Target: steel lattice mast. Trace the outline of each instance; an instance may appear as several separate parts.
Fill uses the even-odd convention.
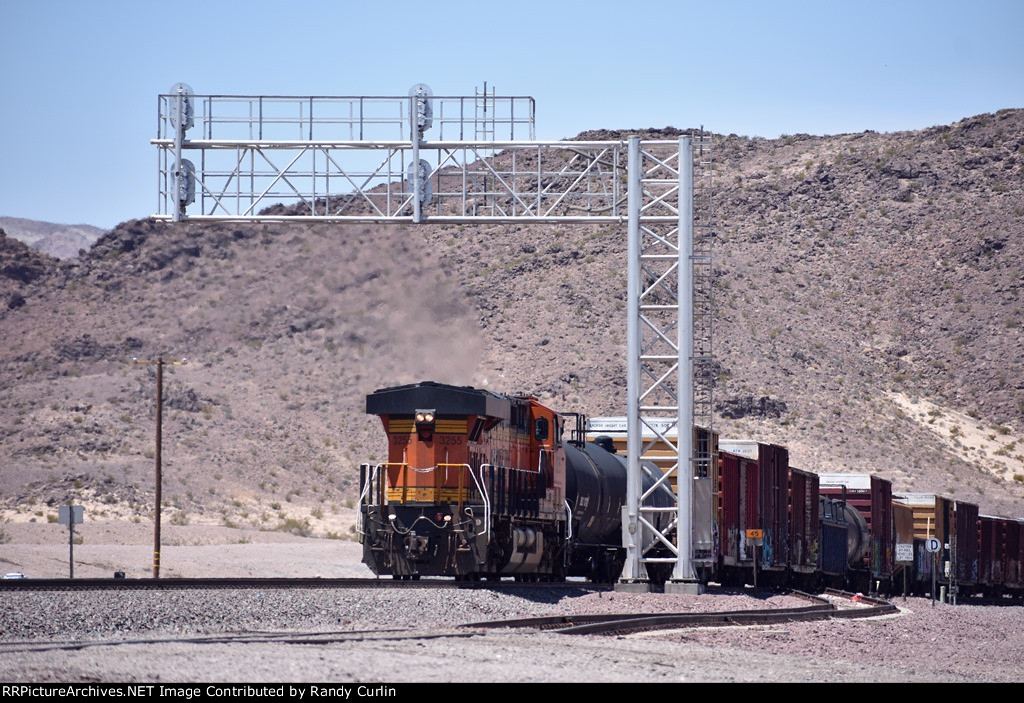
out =
[[[158,99],[158,204],[155,220],[474,224],[489,223],[603,223],[624,225],[628,239],[627,363],[628,493],[623,522],[623,543],[628,553],[622,583],[647,583],[646,565],[655,561],[672,563],[675,582],[693,582],[712,551],[711,508],[691,512],[692,505],[711,506],[711,441],[691,431],[695,423],[710,431],[712,410],[710,141],[700,131],[672,140],[536,141],[534,99],[498,96],[486,88],[472,96],[434,96],[425,84],[416,84],[406,96],[254,96],[196,95],[181,82]],[[655,478],[659,485],[678,484],[678,497],[670,527],[657,529],[653,509],[643,508],[642,465],[655,444],[670,449],[672,467]]]

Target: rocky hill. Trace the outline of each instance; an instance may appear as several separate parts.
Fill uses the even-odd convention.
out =
[[[100,228],[83,224],[73,225],[59,224],[14,217],[0,217],[0,229],[4,230],[9,237],[19,240],[37,250],[57,258],[64,259],[77,257],[80,251],[88,248],[105,232]]]
[[[189,358],[165,374],[164,491],[171,520],[326,533],[356,498],[357,463],[382,456],[379,425],[363,414],[363,395],[380,386],[427,379],[475,384],[503,391],[535,393],[560,408],[596,415],[624,413],[625,232],[621,227],[257,225],[129,222],[104,235],[84,256],[63,262],[0,244],[0,279],[9,302],[0,308],[0,332],[8,342],[0,352],[0,496],[19,519],[49,515],[55,503],[72,495],[111,517],[144,519],[152,498],[154,368],[132,359]],[[794,465],[816,471],[872,471],[894,480],[897,490],[938,492],[979,503],[983,511],[1024,516],[1024,300],[1024,110],[1007,110],[921,131],[759,139],[730,135],[716,138],[716,347],[720,362],[716,427],[724,434],[787,443]]]

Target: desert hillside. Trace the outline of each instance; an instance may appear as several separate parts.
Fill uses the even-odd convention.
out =
[[[160,223],[123,222],[79,257],[61,261],[0,237],[0,328],[0,494],[7,520],[48,520],[56,504],[73,496],[97,516],[147,521],[152,497],[154,368],[132,359],[188,358],[165,374],[164,495],[171,521],[340,535],[350,519],[359,462],[381,457],[379,425],[363,414],[363,396],[379,386],[429,379],[478,385],[505,392],[537,394],[561,408],[595,415],[624,413],[625,229],[611,226],[377,226]],[[1024,110],[1007,110],[921,131],[764,138],[715,137],[716,290],[717,428],[725,436],[747,436],[788,444],[794,466],[817,471],[872,471],[892,479],[898,490],[938,492],[979,503],[983,512],[1024,516]]]
[[[27,219],[0,216],[0,229],[4,230],[8,236],[24,243],[39,251],[61,259],[76,258],[83,249],[87,249],[105,232],[100,228],[84,224],[72,225],[60,224]]]

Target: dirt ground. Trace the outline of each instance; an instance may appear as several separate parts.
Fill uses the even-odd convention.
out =
[[[182,526],[166,525],[161,528],[161,577],[370,577],[371,573],[361,562],[361,546],[354,541],[304,538],[286,533],[234,529],[218,526],[190,525]],[[75,577],[109,577],[121,570],[129,578],[152,577],[154,538],[152,523],[108,522],[88,522],[76,527],[76,534],[84,540],[73,547]],[[4,527],[10,541],[0,545],[0,569],[3,573],[20,572],[31,578],[60,578],[69,576],[68,528],[59,524],[7,523]]]

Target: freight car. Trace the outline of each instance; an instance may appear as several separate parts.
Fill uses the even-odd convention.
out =
[[[978,589],[978,568],[980,545],[979,510],[977,505],[934,494],[918,493],[896,493],[893,500],[910,508],[913,514],[914,564],[911,591],[919,593],[930,592],[933,581],[938,587],[946,587],[951,595],[970,595]],[[925,543],[930,537],[939,541],[939,552],[931,553],[926,550]]]
[[[719,443],[719,475],[718,520],[721,543],[717,579],[725,585],[759,584],[813,589],[822,586],[841,586],[846,584],[850,568],[851,552],[860,548],[859,527],[847,515],[846,504],[821,493],[818,474],[790,467],[787,448],[752,440],[721,439]],[[858,539],[849,539],[851,528]]]
[[[375,574],[410,580],[425,576],[449,576],[461,580],[496,580],[506,576],[525,581],[563,580],[567,576],[583,576],[606,583],[618,577],[626,556],[621,543],[621,516],[626,494],[626,471],[623,459],[606,448],[584,441],[582,416],[561,415],[529,396],[509,396],[475,388],[423,382],[378,390],[366,397],[366,413],[379,416],[389,444],[387,461],[362,465],[358,531],[363,547],[363,560]],[[657,467],[649,464],[643,484],[648,506],[669,507],[674,499],[668,487],[653,488]],[[671,574],[668,567],[651,569],[651,580],[664,581]],[[659,514],[659,529],[668,530],[670,517],[666,511]],[[577,421],[569,441],[561,439],[571,418]]]
[[[851,527],[848,531],[849,546],[848,550],[849,568],[847,575],[847,586],[863,591],[874,591],[890,592],[892,584],[893,549],[892,530],[892,483],[875,475],[861,474],[821,474],[819,478],[822,494],[841,501],[844,505],[848,523]]]
[[[379,417],[387,438],[387,460],[360,466],[359,532],[364,561],[374,573],[404,579],[443,575],[462,580],[562,580],[571,575],[606,583],[619,577],[625,556],[621,536],[621,516],[626,494],[626,468],[613,436],[586,441],[584,417],[555,411],[529,396],[512,396],[469,387],[423,382],[377,390],[366,397],[366,412]],[[712,466],[703,475],[717,491],[695,492],[695,535],[708,543],[709,564],[699,570],[702,579],[731,585],[754,584],[806,588],[841,586],[869,592],[930,592],[933,582],[955,596],[979,595],[1024,597],[1024,521],[980,514],[976,505],[932,494],[893,493],[891,482],[870,474],[818,474],[790,466],[786,447],[750,440],[728,440],[698,428],[694,437],[712,449]],[[667,508],[675,503],[670,481],[656,486],[657,464],[645,464],[643,482],[647,505]],[[652,563],[647,570],[653,583],[666,581],[671,568]],[[672,535],[671,511],[656,512],[659,529]],[[925,549],[930,538],[938,539],[938,553]]]
[[[871,474],[814,474],[788,466],[788,453],[783,448],[750,440],[720,440],[720,485],[718,511],[722,538],[717,577],[723,584],[766,584],[805,588],[826,585],[886,594],[905,592],[926,595],[944,589],[954,600],[974,595],[1024,597],[1024,521],[978,514],[978,505],[934,494],[894,493],[890,481]],[[780,487],[785,479],[788,484],[787,512],[780,511]],[[820,506],[816,522],[807,507],[816,500]],[[756,545],[745,537],[749,529],[760,535]],[[927,551],[929,539],[937,541],[938,551]]]
[[[1024,592],[1024,521],[997,516],[979,515],[979,542],[978,579],[977,590],[987,596],[996,597],[1007,595],[1021,597]]]
[[[928,594],[934,583],[955,598],[974,594],[1024,596],[1024,521],[978,515],[977,505],[931,494],[894,494],[891,482],[871,474],[817,474],[789,466],[786,448],[753,440],[719,440],[719,487],[717,511],[720,540],[719,558],[713,578],[726,585],[758,584],[812,589],[821,586],[838,586],[866,592]],[[939,552],[926,552],[927,538],[938,539]]]

